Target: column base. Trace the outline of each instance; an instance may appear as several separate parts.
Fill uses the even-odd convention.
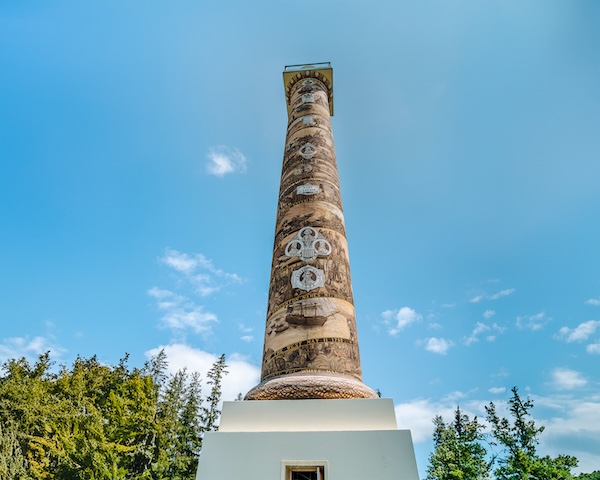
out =
[[[307,399],[342,399],[365,398],[378,398],[377,393],[356,378],[342,376],[336,374],[300,372],[295,374],[290,374],[265,380],[248,392],[244,400],[284,400]]]

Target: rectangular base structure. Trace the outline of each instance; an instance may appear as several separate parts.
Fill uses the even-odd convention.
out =
[[[218,432],[210,432],[205,435],[196,480],[365,480],[418,480],[418,473],[410,431],[397,429],[393,404],[390,399],[353,399],[349,400],[293,400],[226,402],[223,407],[221,424]]]

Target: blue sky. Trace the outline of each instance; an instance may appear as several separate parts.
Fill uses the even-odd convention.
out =
[[[136,366],[161,347],[166,349],[174,369],[185,366],[203,371],[223,352],[231,365],[225,393],[231,399],[258,383],[278,187],[287,117],[281,75],[284,65],[330,61],[334,69],[335,115],[332,119],[341,180],[365,383],[395,400],[400,427],[412,429],[421,476],[425,474],[434,414],[448,418],[457,404],[474,416],[491,400],[502,406],[513,385],[535,400],[535,419],[547,426],[540,447],[541,454],[576,454],[583,472],[600,468],[600,218],[600,3],[593,1],[319,1],[296,3],[258,0],[211,2],[1,2],[0,7],[0,289],[0,360],[51,350],[57,363],[70,363],[78,354],[116,363],[127,351]]]

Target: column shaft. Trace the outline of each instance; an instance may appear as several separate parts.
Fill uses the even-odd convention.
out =
[[[348,252],[330,115],[331,84],[316,71],[300,72],[288,85],[289,115],[281,178],[267,313],[261,383],[247,394],[247,399],[331,398],[360,398],[377,396],[362,381]]]

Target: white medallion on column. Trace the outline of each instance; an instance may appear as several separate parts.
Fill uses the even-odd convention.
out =
[[[319,256],[327,256],[331,254],[332,248],[329,242],[313,227],[304,227],[297,233],[295,238],[286,245],[285,254],[289,257],[294,257],[298,256],[302,261],[307,262],[313,261]]]
[[[315,126],[316,124],[316,123],[313,116],[311,115],[307,115],[303,117],[302,116],[303,122],[303,124],[306,126]]]
[[[292,287],[308,291],[324,286],[325,275],[323,271],[310,265],[306,265],[292,273],[291,278]]]
[[[299,153],[303,158],[308,160],[309,159],[313,158],[316,154],[317,153],[317,149],[314,145],[309,142],[307,142],[299,149]]]
[[[304,184],[297,187],[296,192],[299,195],[311,196],[320,193],[321,189],[318,185],[308,184]]]

